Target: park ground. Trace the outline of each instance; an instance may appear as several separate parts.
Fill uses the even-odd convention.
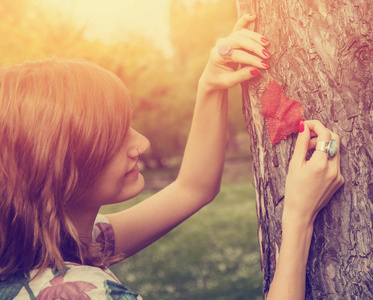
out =
[[[111,267],[122,283],[143,296],[144,300],[169,300],[182,299],[207,300],[212,299],[225,300],[263,299],[262,292],[262,273],[260,267],[260,258],[257,237],[257,221],[255,203],[255,192],[252,182],[251,163],[250,156],[244,157],[231,157],[226,160],[221,190],[219,194],[215,200],[160,240],[132,257]],[[130,202],[103,207],[102,212],[106,213],[122,209],[141,201],[161,188],[173,179],[177,173],[177,169],[143,171],[146,182],[146,190],[138,197]]]

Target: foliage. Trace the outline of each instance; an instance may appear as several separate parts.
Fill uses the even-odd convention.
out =
[[[255,191],[252,185],[246,181],[223,184],[221,192],[215,201],[199,212],[160,240],[134,256],[112,267],[115,274],[127,285],[133,290],[140,293],[145,299],[160,299],[164,300],[173,299],[225,299],[262,299],[260,260],[256,231]],[[104,213],[121,209],[131,203],[124,203],[102,208]],[[139,201],[149,196],[149,192],[143,194]]]
[[[186,7],[181,0],[171,0],[170,5],[170,36],[173,48],[173,56],[167,57],[149,39],[123,31],[120,41],[110,42],[85,38],[85,28],[75,24],[71,16],[54,8],[42,6],[38,1],[18,0],[2,0],[0,4],[0,33],[2,37],[0,44],[0,65],[9,64],[52,56],[71,57],[80,57],[93,61],[117,74],[131,90],[135,111],[133,117],[133,126],[151,140],[152,148],[144,157],[147,166],[164,167],[170,157],[182,155],[191,122],[198,79],[202,72],[210,51],[217,39],[228,35],[237,17],[234,1],[212,0],[201,2],[197,0],[193,6]],[[229,129],[230,145],[235,146],[237,132],[246,130],[242,115],[240,87],[231,92],[232,99],[230,108]]]
[[[171,39],[174,50],[173,57],[167,57],[147,38],[123,32],[123,40],[111,43],[85,38],[85,28],[77,26],[69,16],[51,8],[40,7],[37,1],[19,0],[0,0],[0,33],[2,37],[0,41],[0,66],[52,56],[85,58],[110,70],[119,76],[131,90],[135,111],[132,125],[149,138],[153,147],[148,155],[143,157],[147,165],[163,166],[166,158],[182,154],[191,122],[198,79],[216,39],[228,35],[236,19],[234,1],[224,0],[197,2],[191,7],[185,7],[180,0],[171,0]],[[176,229],[163,239],[122,264],[113,267],[123,281],[149,299],[174,299],[175,294],[179,299],[250,299],[261,298],[261,283],[256,235],[255,206],[252,186],[246,183],[224,184],[221,194],[214,203],[187,221],[187,225]],[[229,123],[229,132],[233,141],[239,130],[245,130],[241,109],[241,97],[239,88],[231,92],[232,99]],[[252,200],[246,201],[249,193]]]
[[[183,90],[183,96],[190,100],[179,99],[186,105],[190,105],[193,103],[199,77],[202,73],[209,56],[211,49],[219,38],[224,38],[230,34],[237,18],[237,14],[235,1],[218,0],[200,1],[195,1],[192,6],[186,6],[182,0],[171,0],[170,11],[170,25],[171,31],[170,36],[174,50],[173,62],[175,73],[182,75],[182,80],[178,86]],[[238,133],[245,131],[245,124],[242,112],[241,89],[239,86],[230,90],[230,110],[228,124],[228,147],[233,150],[237,150],[237,142],[236,138]]]

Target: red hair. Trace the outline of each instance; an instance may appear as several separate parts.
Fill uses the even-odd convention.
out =
[[[27,272],[33,269],[43,269],[49,266],[65,271],[64,260],[76,261],[83,264],[98,265],[105,263],[102,258],[92,254],[89,246],[80,241],[76,230],[66,212],[66,207],[73,201],[77,200],[93,183],[105,164],[119,149],[130,124],[131,108],[128,90],[119,78],[105,69],[83,60],[48,59],[0,69],[0,255],[0,275],[10,275],[17,271]]]

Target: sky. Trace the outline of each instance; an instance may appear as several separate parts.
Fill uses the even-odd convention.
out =
[[[170,0],[39,0],[46,3],[51,7],[56,6],[69,16],[73,18],[78,25],[85,26],[87,38],[99,38],[108,41],[115,39],[124,31],[129,31],[147,36],[153,40],[168,55],[171,47],[169,40],[169,26],[168,22],[169,16],[169,6]],[[183,0],[184,4],[191,5],[196,0]]]

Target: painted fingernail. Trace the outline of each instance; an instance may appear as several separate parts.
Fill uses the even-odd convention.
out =
[[[260,75],[260,72],[256,69],[254,69],[250,71],[251,75],[256,76]]]
[[[262,52],[264,56],[269,57],[272,55],[265,49],[263,49]]]
[[[262,44],[263,43],[267,43],[269,40],[263,37],[261,39]]]
[[[302,120],[299,125],[299,131],[301,134],[304,130],[304,123]]]
[[[265,68],[269,68],[270,66],[267,62],[263,61],[261,62],[262,66],[264,66]]]

